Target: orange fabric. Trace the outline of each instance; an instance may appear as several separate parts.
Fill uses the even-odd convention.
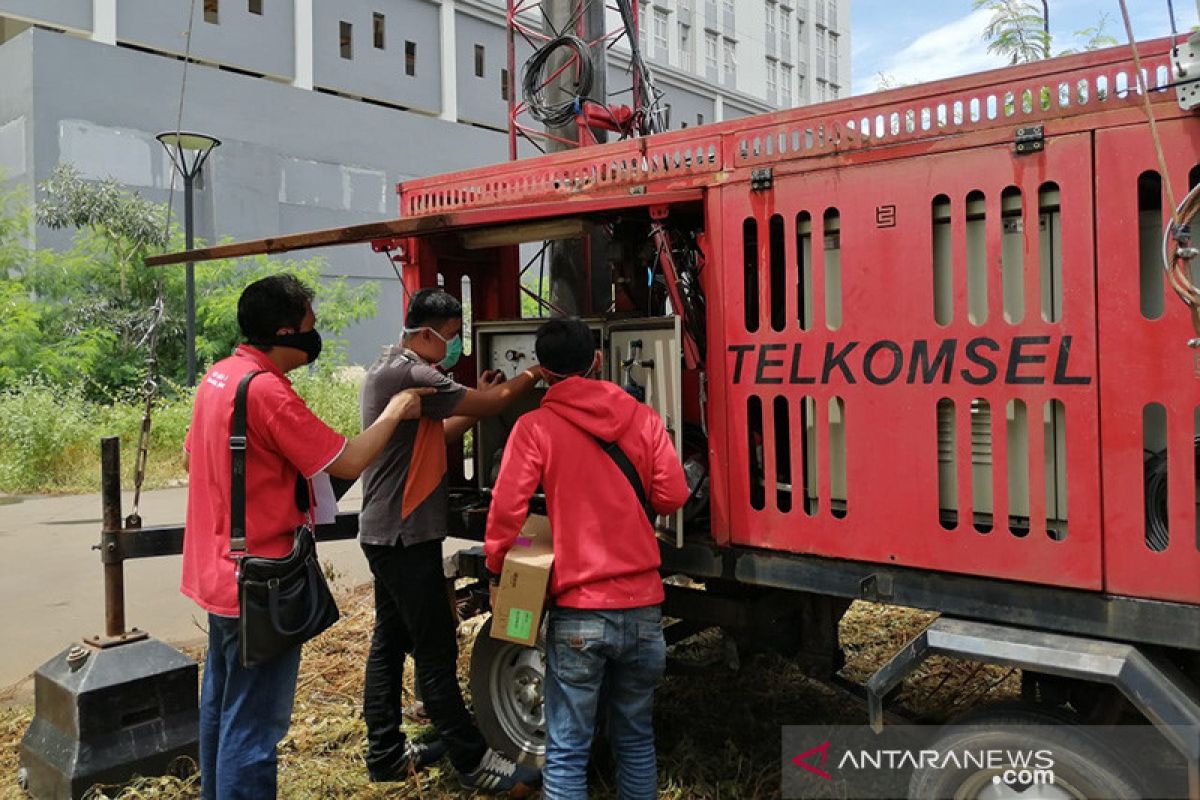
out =
[[[419,423],[402,499],[402,517],[407,518],[434,492],[441,482],[447,471],[446,447],[443,421],[421,416]]]

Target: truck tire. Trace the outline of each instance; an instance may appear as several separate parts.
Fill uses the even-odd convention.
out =
[[[955,720],[951,729],[926,748],[938,752],[1018,749],[1028,751],[1054,745],[1053,785],[1009,786],[1000,781],[1000,771],[967,766],[962,769],[919,769],[911,775],[908,796],[912,800],[937,800],[943,798],[962,800],[1093,800],[1112,798],[1135,800],[1143,797],[1133,770],[1112,750],[1080,728],[1073,716],[1016,704],[1005,704],[973,711]]]
[[[479,630],[471,653],[469,683],[478,727],[490,746],[521,763],[537,765],[544,759],[546,734],[543,698],[545,659],[542,647],[527,647],[493,638],[490,634],[493,621],[490,617]]]

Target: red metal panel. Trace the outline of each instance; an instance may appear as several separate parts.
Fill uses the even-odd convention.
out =
[[[1164,284],[1163,315],[1154,321],[1143,316],[1140,297],[1138,176],[1147,171],[1159,172],[1148,127],[1140,126],[1098,132],[1096,139],[1097,250],[1099,331],[1101,346],[1101,439],[1104,455],[1105,587],[1111,593],[1196,603],[1200,601],[1200,542],[1197,537],[1194,446],[1194,413],[1200,402],[1200,372],[1195,352],[1185,345],[1192,332],[1186,308]],[[1148,403],[1161,403],[1166,409],[1169,462],[1169,545],[1161,552],[1149,548],[1145,533],[1143,483],[1143,410]],[[1191,118],[1160,123],[1160,131],[1177,203],[1187,190],[1189,171],[1200,162],[1200,125]],[[1164,223],[1170,212],[1164,200]]]
[[[709,364],[725,376],[710,387],[714,408],[723,410],[725,452],[714,489],[715,514],[737,544],[1093,589],[1101,586],[1101,513],[1091,498],[1099,497],[1098,402],[1090,136],[1083,134],[1053,138],[1041,154],[1017,157],[1008,146],[777,177],[773,189],[755,194],[741,181],[718,190],[725,239],[720,246],[723,269],[711,308],[718,309]],[[752,216],[759,225],[758,286],[771,287],[769,249],[764,243],[772,214],[783,214],[788,238],[795,238],[798,213],[812,215],[812,330],[801,331],[795,301],[788,299],[785,331],[771,329],[771,290],[760,291],[758,331],[748,332],[741,312],[744,295],[742,221]],[[1051,181],[1059,186],[1062,210],[1062,316],[1058,322],[1043,321],[1038,280],[1038,190]],[[1044,404],[1054,399],[1065,406],[1069,526],[1065,539],[1047,535],[1041,419]],[[1002,302],[1000,197],[1008,186],[1021,190],[1025,227],[1025,314],[1019,323],[1006,321]],[[1022,399],[1029,409],[1029,458],[1031,531],[1008,519],[1004,409],[1010,399]],[[977,531],[972,513],[972,399],[990,404],[992,437],[992,479],[985,484],[997,495],[991,532]],[[942,397],[956,402],[959,516],[949,531],[939,522],[937,405]],[[975,190],[985,195],[986,320],[968,320],[966,196]],[[952,321],[940,326],[934,316],[932,200],[943,193],[951,199]],[[815,516],[806,515],[803,502],[801,400],[814,396],[818,498]],[[841,325],[834,331],[826,307],[826,285],[832,278],[831,254],[824,248],[826,209],[836,209],[840,219]],[[747,412],[750,397],[763,399],[764,508],[753,508]],[[844,399],[846,466],[845,516],[831,473],[834,445],[830,409],[831,397]],[[775,447],[791,448],[792,506],[786,513],[776,503]],[[788,444],[774,442],[773,403],[786,397],[792,420]],[[925,375],[927,364],[912,364],[922,341],[931,359],[944,347],[953,352],[951,365]],[[788,264],[786,292],[795,295],[799,270]],[[835,356],[850,347],[843,362]]]

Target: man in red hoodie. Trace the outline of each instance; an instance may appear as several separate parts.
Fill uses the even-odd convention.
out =
[[[625,800],[650,800],[658,795],[652,716],[653,694],[665,668],[665,646],[661,623],[662,588],[658,545],[648,511],[618,461],[626,459],[653,511],[666,516],[683,505],[689,494],[682,467],[660,416],[612,383],[589,379],[600,367],[590,328],[578,319],[554,319],[541,326],[536,335],[536,354],[550,387],[539,409],[520,417],[509,438],[491,503],[485,545],[488,569],[495,579],[526,518],[530,499],[540,484],[545,490],[555,558],[550,584],[551,603],[546,643],[547,671],[545,704],[548,739],[543,781],[546,800],[586,800],[588,758],[605,680],[610,739],[618,766],[619,795]]]

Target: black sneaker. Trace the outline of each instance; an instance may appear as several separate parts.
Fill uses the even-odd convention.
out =
[[[447,753],[447,745],[439,738],[424,742],[407,742],[404,754],[398,762],[386,768],[369,768],[369,777],[372,782],[389,782],[404,781],[413,774],[441,760]]]
[[[530,789],[542,783],[540,770],[516,763],[511,759],[489,748],[478,766],[469,773],[459,773],[459,782],[463,788],[489,794],[508,794],[513,797],[523,797]]]

